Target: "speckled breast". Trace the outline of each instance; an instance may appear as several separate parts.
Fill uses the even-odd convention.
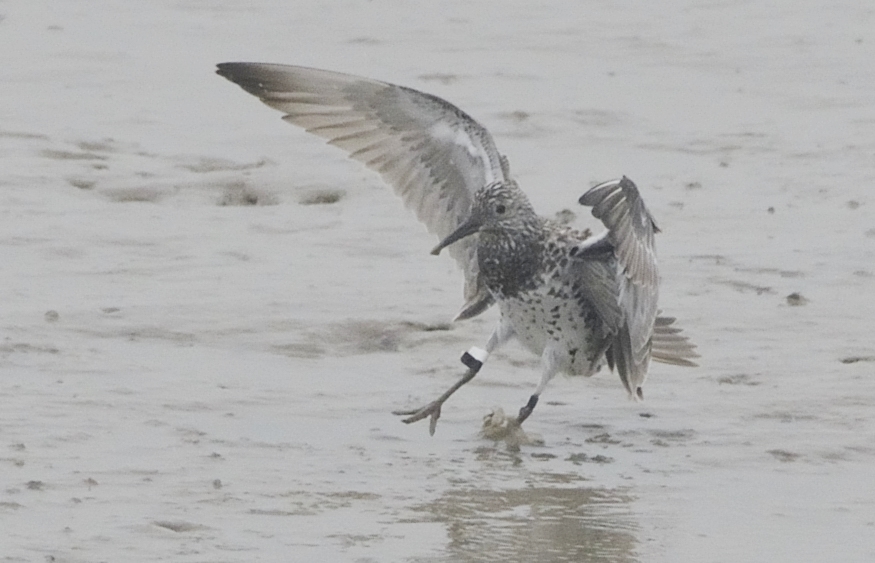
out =
[[[571,287],[555,278],[551,277],[547,279],[542,278],[533,288],[519,292],[516,296],[500,299],[499,305],[503,318],[511,323],[518,339],[526,348],[540,356],[548,346],[556,358],[561,360],[563,372],[576,375],[591,375],[599,368],[602,336],[601,322],[592,306],[584,299],[572,292]]]

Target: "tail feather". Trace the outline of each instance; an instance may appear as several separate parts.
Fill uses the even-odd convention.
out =
[[[695,351],[696,346],[685,336],[680,335],[682,329],[673,325],[677,319],[671,317],[657,317],[652,338],[651,358],[655,361],[672,365],[694,367],[698,365],[691,359],[701,357]]]
[[[643,385],[646,380],[650,360],[678,366],[694,367],[698,365],[691,359],[700,357],[695,351],[696,346],[685,336],[680,335],[681,329],[673,325],[677,319],[670,317],[656,317],[651,339],[648,344],[649,353],[641,363],[635,363],[628,332],[622,330],[613,337],[605,353],[605,358],[610,369],[617,372],[630,397],[635,400],[643,400]]]

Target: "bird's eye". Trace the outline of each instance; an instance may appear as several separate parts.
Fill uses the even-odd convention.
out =
[[[504,214],[506,211],[506,207],[502,204],[500,204],[496,206],[495,211],[498,214]]]

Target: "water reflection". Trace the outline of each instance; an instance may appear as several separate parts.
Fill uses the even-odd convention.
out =
[[[636,528],[629,505],[632,499],[625,491],[589,488],[575,475],[562,476],[553,474],[545,477],[546,484],[533,474],[531,487],[501,490],[486,490],[461,484],[430,503],[419,506],[416,510],[430,513],[435,521],[445,523],[449,539],[446,555],[416,560],[421,563],[442,561],[467,562],[502,561],[573,562],[635,562]]]

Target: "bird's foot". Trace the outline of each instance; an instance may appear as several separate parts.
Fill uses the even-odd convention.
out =
[[[403,410],[393,411],[392,415],[407,416],[407,418],[402,419],[402,422],[408,424],[430,417],[429,429],[430,435],[434,435],[437,422],[440,416],[443,401],[436,400],[421,408],[416,410]]]
[[[420,409],[407,411],[393,411],[393,414],[408,417],[401,421],[408,424],[414,422],[430,417],[429,433],[434,436],[436,425],[441,413],[442,404],[456,391],[475,376],[482,365],[483,360],[478,360],[476,356],[482,356],[486,352],[473,348],[474,353],[468,352],[463,355],[462,360],[469,368],[463,376],[458,381],[439,397],[434,401]]]

